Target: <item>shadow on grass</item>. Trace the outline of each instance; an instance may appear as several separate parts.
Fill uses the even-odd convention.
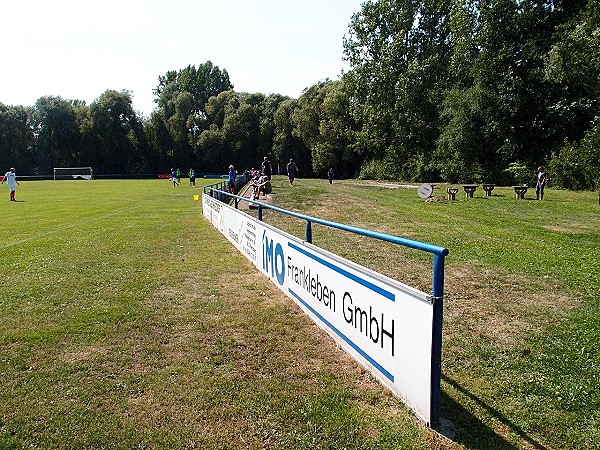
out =
[[[441,405],[443,417],[452,421],[458,434],[457,441],[470,449],[488,450],[492,448],[497,449],[516,450],[522,447],[509,442],[495,432],[469,411],[442,391]],[[540,450],[547,450],[547,448],[528,435],[525,431],[493,407],[486,403],[452,379],[446,376],[442,376],[443,380],[463,395],[467,397],[512,432],[517,435],[532,448]]]

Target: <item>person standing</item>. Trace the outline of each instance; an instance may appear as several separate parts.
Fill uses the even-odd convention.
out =
[[[333,184],[332,183],[334,176],[334,172],[333,168],[330,168],[327,174],[329,182],[329,184]]]
[[[4,184],[4,181],[8,181],[7,182],[10,192],[10,201],[16,201],[15,196],[16,187],[15,184],[19,186],[19,184],[16,178],[15,170],[16,169],[11,167],[9,171],[5,174],[3,179],[1,183],[0,184]]]
[[[293,187],[293,183],[296,177],[297,173],[298,170],[296,165],[293,160],[294,159],[290,159],[289,163],[287,165],[287,172],[289,180],[289,184]]]
[[[189,178],[190,186],[195,186],[195,180],[196,176],[195,172],[193,168],[192,167],[189,171]]]
[[[547,174],[546,176],[545,170],[543,166],[540,166],[537,171],[536,192],[536,199],[539,200],[543,200],[544,194],[544,187],[546,183],[547,179]]]
[[[173,187],[175,187],[179,184],[177,181],[177,171],[172,168],[171,169],[171,179],[173,183]]]
[[[261,166],[261,170],[263,174],[267,176],[270,181],[272,174],[272,166],[270,162],[266,156],[265,155],[263,162]]]
[[[181,170],[178,168],[177,167],[176,173],[177,183],[180,184],[181,174]]]
[[[228,188],[230,193],[235,193],[235,182],[237,175],[237,173],[233,165],[229,165],[228,182]]]

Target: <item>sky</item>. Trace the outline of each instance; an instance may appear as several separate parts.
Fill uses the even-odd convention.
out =
[[[153,90],[158,84],[158,78],[171,70],[177,71],[191,65],[198,67],[208,61],[227,71],[236,91],[267,94],[276,93],[298,98],[304,89],[326,79],[335,80],[350,67],[343,59],[343,38],[348,35],[348,28],[352,15],[360,11],[363,0],[51,0],[10,0],[2,3],[0,10],[0,104],[31,106],[42,96],[58,96],[70,100],[84,100],[89,105],[108,89],[131,91],[134,109],[148,118],[155,106]]]

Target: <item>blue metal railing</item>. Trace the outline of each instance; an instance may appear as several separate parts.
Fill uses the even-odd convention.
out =
[[[321,225],[396,244],[433,254],[432,298],[433,302],[432,355],[431,365],[432,369],[431,403],[432,407],[431,415],[432,421],[432,426],[437,426],[439,422],[440,388],[441,372],[441,355],[443,307],[444,273],[445,258],[449,252],[447,248],[431,244],[334,222],[294,212],[255,200],[233,194],[225,190],[227,182],[222,182],[204,187],[204,193],[223,202],[225,198],[233,198],[236,210],[240,201],[245,201],[256,205],[258,209],[257,214],[258,220],[262,221],[263,209],[271,210],[306,221],[305,241],[312,244],[312,223],[316,223]]]

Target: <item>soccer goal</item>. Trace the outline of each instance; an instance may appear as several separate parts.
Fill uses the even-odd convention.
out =
[[[93,179],[93,174],[92,167],[60,167],[58,168],[54,168],[54,180],[79,179],[84,179],[89,180]]]

